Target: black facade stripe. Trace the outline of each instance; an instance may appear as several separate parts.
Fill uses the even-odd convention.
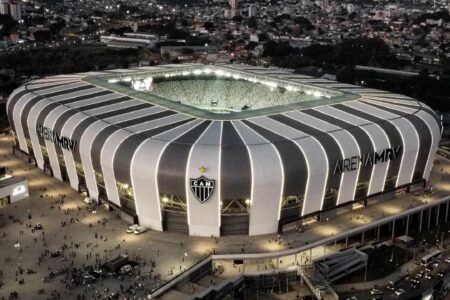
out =
[[[195,119],[194,118],[191,118],[187,119],[179,121],[148,130],[139,133],[139,134],[145,137],[152,137],[163,133],[180,126],[186,123],[190,122]]]
[[[380,97],[388,99],[397,100],[404,100],[413,102],[417,102],[417,100],[412,98],[399,98],[399,96],[392,94],[384,94],[381,96]]]
[[[166,111],[163,111],[148,115],[139,117],[134,119],[116,123],[116,125],[123,128],[132,126],[147,122],[165,117],[177,114],[177,112],[168,110],[164,110]]]
[[[210,124],[213,122],[208,120],[201,123],[169,144],[165,149],[161,157],[158,172],[158,182],[159,192],[180,196],[186,198],[186,192],[185,188],[186,180],[186,171],[189,153],[193,145]]]
[[[308,177],[308,170],[305,157],[297,145],[292,141],[247,120],[242,120],[242,122],[248,126],[273,144],[280,155],[283,166],[284,176],[283,196],[301,196],[305,194],[306,188],[306,184]]]
[[[413,179],[422,179],[428,159],[429,152],[431,151],[432,139],[432,133],[430,129],[424,121],[420,118],[412,114],[403,117],[411,123],[418,135],[419,150],[414,171]],[[373,103],[365,102],[367,104],[389,112],[396,115],[400,116],[405,113],[396,109],[379,105]]]
[[[92,94],[86,94],[77,96],[73,96],[69,98],[62,100],[53,100],[51,101],[61,104],[59,105],[63,105],[77,102],[81,101],[95,97],[94,95],[98,93],[94,93]],[[103,92],[98,92],[102,94],[104,94],[104,92],[102,91]]]
[[[140,110],[151,107],[150,105],[146,103],[142,103],[140,104],[123,108],[116,110],[111,111],[99,114],[96,117],[100,119],[106,119],[120,115]]]
[[[342,120],[325,113],[312,109],[306,109],[301,111],[306,114],[307,114],[322,120],[347,131],[353,136],[357,143],[359,147],[361,155],[362,154],[374,153],[374,148],[371,140],[367,133],[362,129],[358,126],[346,122]],[[362,183],[366,183],[370,182],[373,166],[368,165],[366,166],[360,166],[360,171],[358,180],[358,184]]]
[[[407,104],[403,102],[397,102],[396,103],[395,98],[389,98],[393,100],[381,99],[373,99],[373,101],[389,103],[400,106],[407,107],[412,109],[421,110],[426,112],[434,118],[439,125],[438,126],[440,127],[441,120],[439,118],[436,113],[432,110],[424,106],[417,102],[416,101],[417,105]],[[384,99],[387,96],[383,96]],[[415,100],[411,100],[412,103]],[[407,99],[402,99],[405,100],[409,100]]]
[[[92,117],[88,117],[79,123],[75,128],[71,136],[72,141],[73,140],[77,142],[75,150],[73,154],[74,160],[77,163],[82,163],[81,158],[79,146],[83,135],[89,126],[93,124],[94,122],[99,121],[99,119]]]
[[[29,132],[29,128],[26,125],[27,118],[31,108],[41,100],[45,99],[46,100],[47,98],[43,96],[40,96],[31,100],[30,100],[24,108],[22,115],[22,125],[24,129],[24,134],[26,138],[30,138]],[[54,108],[57,106],[60,106],[59,102],[52,102],[44,108],[44,111],[48,111],[48,113]],[[39,116],[36,123],[36,124],[43,125],[43,121],[45,120],[45,116],[43,119],[40,114]],[[74,102],[83,100],[82,97],[78,97],[70,99],[71,102]],[[77,110],[68,108],[73,114],[77,112]],[[43,140],[43,138],[39,136],[40,143],[42,144]],[[49,110],[47,109],[52,108]],[[90,95],[85,95],[88,96]]]
[[[56,85],[59,84],[67,84],[67,82],[72,83],[74,83],[79,82],[79,78],[59,78],[61,79],[45,80],[39,80],[30,82],[26,84],[25,85],[28,90],[30,90],[34,88],[36,86],[44,84],[48,84],[52,83]]]
[[[133,157],[136,151],[141,144],[146,140],[151,137],[170,130],[180,126],[194,120],[193,118],[184,120],[169,124],[156,128],[135,134],[128,137],[122,142],[116,151],[113,162],[114,172],[117,181],[131,185],[131,169],[130,165]]]
[[[58,134],[62,135],[62,129],[69,118],[78,113],[78,111],[74,110],[68,110],[59,116],[55,123],[55,124],[52,129],[53,131],[58,133]],[[61,147],[59,147],[55,146],[56,151],[57,155],[63,155],[63,151]]]
[[[43,86],[33,87],[34,85],[38,85],[48,83],[50,83],[50,81],[48,82],[41,82],[34,84],[30,85],[30,84],[25,85],[25,90],[29,92],[34,92],[48,89],[52,89],[60,86],[69,85],[79,82],[76,80],[67,81],[61,80],[57,80],[59,81],[53,81],[53,84],[51,84]]]
[[[220,180],[221,188],[221,199],[227,200],[236,199],[249,199],[251,195],[251,186],[252,178],[250,157],[246,146],[230,121],[223,121],[221,145],[221,176]]]
[[[48,114],[54,109],[64,103],[72,103],[80,101],[91,98],[92,94],[88,95],[85,95],[76,97],[61,101],[53,102],[50,103],[46,106],[44,108],[39,114],[38,118],[37,119],[36,125],[44,125],[44,122]],[[86,89],[86,85],[82,87],[76,88],[63,91],[65,93],[58,92],[60,96],[66,93],[69,93]],[[43,137],[39,136],[38,137],[40,144],[44,146],[45,144]],[[29,133],[27,128],[27,132],[26,135],[28,139],[29,137]],[[45,99],[47,99],[47,94],[44,99],[44,97],[40,98],[40,100]]]
[[[101,165],[101,153],[107,139],[111,136],[117,131],[124,128],[129,126],[141,124],[149,121],[159,119],[176,113],[172,111],[164,111],[162,112],[153,114],[138,118],[133,119],[129,121],[126,121],[108,126],[99,132],[92,143],[91,154],[94,170],[101,173],[102,172]]]
[[[13,131],[16,132],[15,126],[13,118],[13,112],[14,108],[18,101],[20,99],[27,94],[31,92],[39,91],[47,89],[50,89],[64,85],[71,84],[75,82],[71,82],[69,83],[55,83],[57,84],[42,87],[30,88],[27,87],[29,86],[25,86],[25,90],[19,92],[15,95],[9,100],[8,105],[7,114],[9,122]],[[23,116],[23,112],[20,117],[22,126],[23,126],[23,121],[22,123]],[[42,99],[42,97],[37,95],[33,98],[37,98]],[[28,105],[28,101],[24,106]],[[32,101],[34,100],[29,100]]]
[[[77,91],[81,88],[80,88],[66,89],[68,90],[59,91],[48,94],[42,96],[38,95],[32,99],[27,102],[24,107],[21,116],[21,121],[22,127],[24,131],[25,138],[30,139],[29,130],[26,124],[29,114],[31,110],[36,104],[42,100],[44,100],[53,101],[48,97],[54,97],[70,93],[76,91]],[[59,102],[51,102],[52,106],[52,107],[56,104],[60,105]],[[35,125],[39,124],[42,125],[44,124],[37,122]],[[42,118],[38,120],[42,123]],[[85,89],[86,89],[86,87],[80,87]]]
[[[279,114],[277,115],[273,115],[269,117],[283,124],[305,133],[312,136],[316,138],[325,150],[329,166],[327,184],[326,190],[333,190],[337,191],[339,190],[342,173],[334,174],[334,167],[336,163],[344,158],[342,155],[341,150],[339,146],[335,140],[330,135],[298,121],[288,117],[284,115]],[[323,209],[327,209],[336,206],[337,197],[333,197],[335,198],[324,199],[323,205]]]
[[[83,100],[91,99],[93,98],[111,94],[113,94],[114,93],[106,90],[102,90],[102,91],[92,93],[84,95],[82,95],[72,98],[66,100],[62,100],[58,101],[59,103],[63,104],[75,102]],[[73,101],[73,99],[76,99],[76,101]]]
[[[14,108],[19,100],[21,98],[25,96],[28,92],[27,91],[23,91],[18,93],[11,98],[8,103],[7,113],[9,124],[11,125],[11,129],[16,133],[17,133],[16,129],[16,125],[14,122],[14,118],[13,111],[14,113]],[[26,103],[24,103],[24,107],[20,113],[19,120],[19,121],[22,125],[22,129],[25,130],[25,127],[23,127],[24,122],[23,121],[23,117],[25,108],[31,100]]]
[[[36,124],[34,125],[44,125],[44,122],[47,117],[51,112],[52,111],[60,106],[58,103],[50,103],[50,104],[44,107],[40,112],[37,118]],[[40,145],[45,147],[45,141],[43,137],[37,134],[39,142]],[[35,130],[35,128],[30,128],[31,130]]]
[[[101,153],[105,144],[106,140],[114,134],[115,132],[120,130],[121,128],[117,126],[111,125],[109,125],[101,130],[95,137],[93,141],[92,140],[91,155],[92,163],[93,167],[96,172],[102,173],[101,162]]]
[[[90,85],[82,85],[84,86],[75,87],[60,91],[57,91],[43,95],[40,96],[44,96],[46,98],[50,98],[63,95],[77,92],[85,90],[94,88],[96,86]],[[52,101],[54,100],[50,99],[48,100]],[[55,102],[57,102],[56,100]]]
[[[111,105],[129,100],[131,100],[131,98],[126,96],[123,96],[123,97],[107,100],[96,103],[89,104],[81,107],[76,108],[80,111],[85,111],[94,109]]]
[[[399,132],[397,128],[392,124],[388,121],[367,113],[361,111],[348,106],[344,104],[336,104],[331,106],[332,107],[354,115],[373,123],[377,124],[386,134],[389,140],[391,147],[403,146],[403,141]],[[397,159],[390,161],[386,179],[397,177],[400,169],[401,159]],[[389,189],[393,187],[391,185],[390,187],[386,181],[384,189]]]
[[[148,107],[147,103],[143,103],[134,106],[128,107],[125,109],[121,109],[97,115],[96,117],[89,117],[84,120],[77,125],[72,134],[71,139],[77,142],[76,150],[74,153],[74,160],[79,163],[81,163],[81,159],[79,151],[79,144],[84,133],[90,125],[99,120],[117,116],[128,113],[134,111],[140,110]]]

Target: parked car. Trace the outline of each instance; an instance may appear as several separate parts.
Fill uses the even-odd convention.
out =
[[[55,250],[50,252],[51,257],[59,257],[61,255],[61,251],[59,250]]]
[[[127,229],[126,232],[130,234],[133,233],[134,233],[135,229],[137,229],[139,226],[139,224],[132,224],[134,225],[130,225]]]
[[[86,204],[90,204],[94,203],[93,199],[88,197],[86,197],[85,196],[84,201]]]
[[[120,274],[124,274],[122,275],[129,274],[132,270],[132,269],[131,265],[128,264],[123,266],[120,269]]]
[[[93,275],[88,274],[84,274],[83,279],[84,284],[89,283],[87,284],[91,283],[93,283],[97,280],[96,279]]]
[[[134,234],[138,235],[143,233],[147,231],[149,229],[146,227],[141,225],[139,226],[134,230]]]
[[[377,289],[375,289],[375,288],[371,290],[370,293],[372,295],[382,295],[383,293],[381,290]]]
[[[42,224],[40,223],[36,223],[38,224],[35,224],[33,228],[36,230],[42,230],[43,228]]]
[[[395,295],[398,296],[399,296],[405,293],[405,290],[401,288],[399,290],[398,288],[395,292]]]

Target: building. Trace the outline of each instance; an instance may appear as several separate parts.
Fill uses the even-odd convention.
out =
[[[248,6],[248,16],[249,18],[253,17],[256,17],[257,13],[257,9],[256,5],[252,4]]]
[[[0,0],[0,14],[7,15],[5,14],[9,14],[9,1],[5,0]]]
[[[22,3],[14,1],[6,0],[0,0],[0,14],[9,14],[15,21],[19,21],[22,20]]]
[[[13,176],[7,173],[5,167],[0,167],[0,200],[2,204],[8,203],[6,204],[14,203],[21,200],[26,198],[29,196],[28,189],[28,182],[26,178]]]
[[[131,222],[138,222],[155,230],[174,230],[204,236],[240,233],[254,235],[277,232],[284,224],[297,220],[312,218],[324,220],[359,203],[390,197],[397,191],[423,187],[431,171],[434,155],[441,136],[441,121],[428,106],[405,96],[292,73],[288,70],[241,65],[213,65],[182,64],[57,76],[31,81],[14,91],[7,102],[7,112],[15,139],[15,149],[27,154],[40,168],[119,213]]]
[[[112,35],[108,36],[101,36],[100,38],[101,42],[105,44],[109,47],[118,48],[135,48],[133,49],[142,48],[153,48],[158,40],[158,37],[154,35],[134,33],[126,33],[125,36],[116,36]]]
[[[12,2],[10,5],[10,14],[12,18],[16,21],[18,21],[22,20],[22,4],[19,2]]]

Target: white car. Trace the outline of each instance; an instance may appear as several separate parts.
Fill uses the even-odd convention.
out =
[[[371,290],[370,293],[372,295],[382,295],[383,293],[381,290],[377,289],[375,289],[375,288]]]
[[[137,224],[132,224],[134,225],[130,225],[127,229],[126,232],[130,234],[133,233],[134,233],[135,229],[136,229],[140,226]]]
[[[397,296],[399,296],[405,293],[405,290],[401,288],[397,290],[396,289],[395,294]]]
[[[138,227],[134,229],[134,234],[138,235],[147,231],[148,229],[148,228],[144,226],[140,226],[140,224]]]
[[[120,268],[120,274],[124,274],[122,275],[129,274],[131,271],[132,273],[132,269],[131,265],[127,264],[129,265],[125,265]]]
[[[89,198],[90,197],[85,197],[84,200],[85,203],[88,204],[92,204],[94,202],[93,199]]]

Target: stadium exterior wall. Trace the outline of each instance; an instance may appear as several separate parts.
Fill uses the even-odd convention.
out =
[[[357,100],[271,115],[237,120],[214,120],[198,118],[111,91],[82,80],[87,76],[103,74],[97,73],[55,76],[30,82],[15,90],[8,100],[7,111],[17,147],[34,158],[38,167],[49,172],[58,179],[68,181],[73,189],[87,191],[89,196],[99,201],[105,201],[136,218],[140,223],[156,230],[170,229],[175,216],[190,235],[217,236],[224,232],[223,201],[237,198],[248,212],[247,234],[256,235],[277,232],[280,223],[287,219],[309,215],[408,184],[428,179],[441,133],[441,125],[435,113],[427,106],[405,96],[303,76],[291,80],[343,90],[360,95]],[[194,186],[202,175],[213,187],[208,191],[202,188],[203,196],[210,194],[208,199],[200,202]],[[165,197],[179,198],[184,211],[171,211],[164,208]],[[248,67],[247,72],[277,72],[287,77],[293,74],[278,69]],[[289,201],[284,201],[292,196],[298,196],[300,207],[289,210]],[[367,165],[359,165],[359,161],[368,159]],[[133,72],[152,69],[148,67]],[[373,163],[378,154],[378,163]]]

